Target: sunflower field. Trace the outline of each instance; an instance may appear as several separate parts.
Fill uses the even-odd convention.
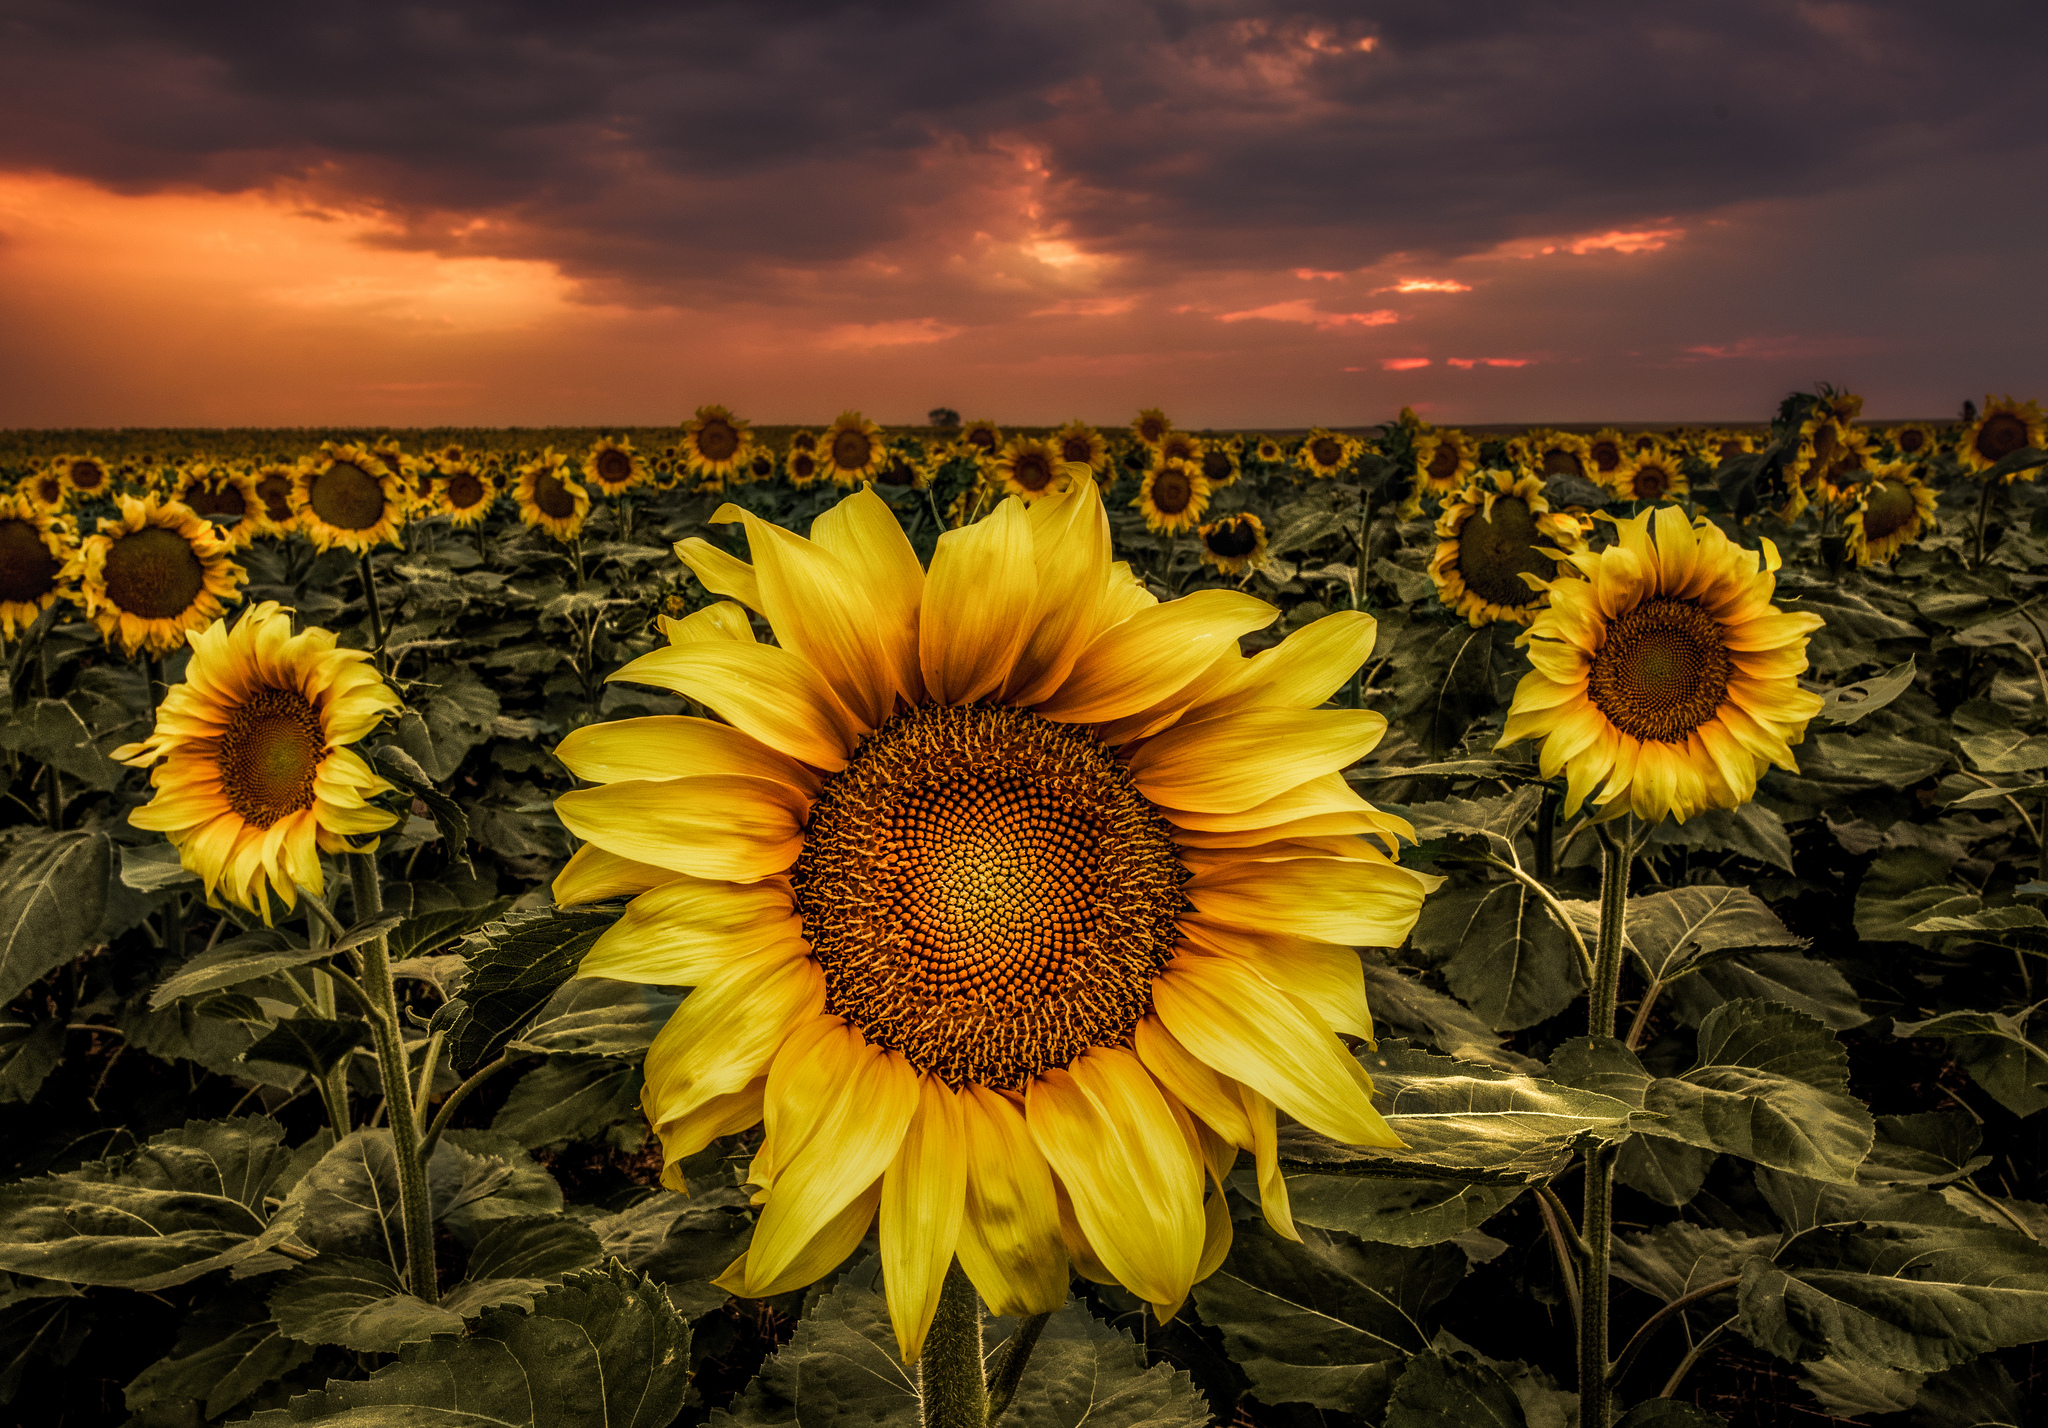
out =
[[[1417,418],[1303,433],[1185,431],[1154,409],[1121,428],[880,427],[851,411],[816,429],[759,428],[716,405],[667,430],[0,432],[0,1419],[34,1425],[649,1428],[672,1424],[1663,1428],[1839,1421],[1964,1428],[2039,1415],[2048,1317],[2048,784],[2048,430],[2035,403],[1991,397],[1953,421],[1873,424],[1853,394],[1822,386],[1745,428],[1448,429]]]

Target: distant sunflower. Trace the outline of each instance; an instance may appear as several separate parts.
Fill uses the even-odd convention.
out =
[[[1578,550],[1583,545],[1580,526],[1574,518],[1553,512],[1543,494],[1543,477],[1488,471],[1445,501],[1434,531],[1439,541],[1428,570],[1442,603],[1475,627],[1505,621],[1527,625],[1548,602],[1546,593],[1520,578],[1526,573],[1546,582],[1558,576],[1557,556]]]
[[[592,505],[588,489],[577,478],[569,458],[549,448],[519,468],[513,494],[523,523],[544,531],[562,543],[579,537]]]
[[[476,526],[487,517],[497,495],[495,483],[487,473],[470,461],[443,463],[436,481],[438,502],[442,510],[450,516],[452,524],[459,527]]]
[[[1309,475],[1321,479],[1330,479],[1340,474],[1352,463],[1364,445],[1354,437],[1316,427],[1303,441],[1295,454],[1295,465]]]
[[[683,446],[687,471],[701,488],[712,482],[724,483],[738,477],[741,463],[755,439],[748,424],[722,405],[699,406],[685,428]]]
[[[1262,521],[1255,513],[1239,512],[1201,526],[1198,531],[1202,542],[1201,560],[1225,575],[1239,575],[1263,563],[1267,549],[1267,537]]]
[[[253,525],[254,534],[280,536],[298,528],[298,521],[293,512],[290,496],[299,472],[295,464],[278,461],[261,464],[251,472],[251,489],[256,499],[244,516],[244,522]]]
[[[1869,566],[1889,561],[1936,526],[1936,494],[1915,475],[1916,462],[1899,461],[1873,467],[1854,507],[1845,519],[1849,551],[1859,566]]]
[[[1996,398],[1987,395],[1978,418],[1963,429],[1956,446],[1956,455],[1967,470],[1983,470],[2015,452],[2031,447],[2039,448],[2048,445],[2048,432],[2040,405],[2034,401],[2018,402],[2010,397]],[[2022,473],[2022,479],[2031,479],[2033,472]]]
[[[1152,464],[1156,465],[1174,462],[1198,465],[1207,445],[1203,440],[1189,433],[1175,431],[1166,433],[1154,447]]]
[[[250,512],[260,504],[254,479],[247,471],[227,465],[200,462],[181,467],[172,488],[172,497],[212,523],[234,549],[248,547],[259,532],[257,522],[249,518]]]
[[[1442,495],[1461,489],[1477,469],[1479,444],[1459,429],[1439,428],[1416,435],[1413,446],[1416,474],[1425,490]]]
[[[293,909],[299,890],[318,897],[325,892],[320,854],[374,849],[374,835],[398,822],[398,816],[366,801],[392,790],[348,745],[358,742],[401,703],[370,665],[368,652],[336,648],[334,634],[318,628],[292,635],[292,616],[272,601],[256,605],[231,629],[219,619],[191,638],[192,655],[184,679],[167,693],[150,737],[115,750],[115,759],[152,771],[153,801],[129,814],[132,827],[164,833],[217,907],[221,898],[271,921],[271,895]]]
[[[1159,408],[1147,408],[1140,411],[1129,426],[1136,440],[1147,447],[1156,447],[1173,428],[1171,420]]]
[[[929,484],[930,478],[926,461],[921,455],[916,444],[899,440],[886,443],[879,470],[873,479],[877,485],[902,489],[925,489]]]
[[[1590,473],[1594,468],[1589,441],[1583,435],[1548,429],[1537,429],[1526,433],[1510,445],[1511,451],[1518,451],[1527,466],[1542,475],[1567,475],[1592,480]]]
[[[59,468],[51,466],[33,472],[19,481],[15,488],[16,493],[31,503],[39,511],[48,515],[63,511],[69,489],[65,483]]]
[[[1498,748],[1526,738],[1543,738],[1539,766],[1544,778],[1567,775],[1566,817],[1573,816],[1590,796],[1605,818],[1632,812],[1646,822],[1741,806],[1754,796],[1759,775],[1770,765],[1797,772],[1791,749],[1822,705],[1821,696],[1799,687],[1808,634],[1825,622],[1819,614],[1782,612],[1771,603],[1779,560],[1768,540],[1760,553],[1742,549],[1704,517],[1695,524],[1674,506],[1618,521],[1615,545],[1567,557],[1578,573],[1549,583],[1550,604],[1521,637],[1534,669],[1519,682]]]
[[[1087,464],[1097,479],[1102,479],[1108,471],[1110,458],[1108,441],[1098,430],[1078,420],[1071,420],[1057,430],[1052,439],[1058,447],[1061,461]]]
[[[1735,430],[1722,430],[1704,433],[1696,445],[1700,456],[1708,465],[1716,467],[1762,449],[1762,439],[1754,433]]]
[[[1837,422],[1845,426],[1858,421],[1864,404],[1864,399],[1861,395],[1823,388],[1820,397],[1821,404],[1829,411]]]
[[[811,448],[791,447],[785,458],[785,467],[791,484],[799,489],[808,488],[818,481],[822,473],[822,464],[815,450],[815,441]]]
[[[821,454],[824,474],[840,485],[850,487],[877,474],[883,464],[884,446],[879,427],[856,411],[846,411],[837,418],[821,440]]]
[[[437,490],[437,479],[441,470],[441,458],[423,458],[405,457],[399,467],[394,468],[400,476],[408,497],[408,511],[413,516],[422,517],[442,513]]]
[[[958,444],[980,458],[991,459],[996,457],[1004,443],[1003,433],[993,421],[983,419],[966,422],[961,428],[956,438]]]
[[[1230,442],[1216,440],[1206,443],[1200,459],[1199,466],[1212,491],[1225,489],[1235,484],[1241,474],[1241,459],[1239,449]]]
[[[101,520],[98,533],[84,540],[63,575],[80,583],[85,610],[109,644],[117,644],[128,654],[164,655],[184,646],[188,631],[201,629],[224,614],[226,604],[237,601],[248,572],[230,560],[230,547],[207,522],[179,503],[163,504],[154,496],[144,499],[117,497],[118,517]]]
[[[77,551],[77,541],[66,521],[41,510],[25,496],[0,494],[0,635],[10,639],[28,626],[66,590],[66,571]]]
[[[1147,526],[1156,533],[1176,534],[1196,527],[1206,511],[1210,495],[1206,479],[1193,467],[1177,463],[1153,468],[1145,475],[1139,494],[1130,504],[1142,513]]]
[[[649,471],[646,460],[627,440],[601,436],[591,447],[582,462],[582,470],[599,495],[616,497],[648,480]]]
[[[1604,428],[1596,431],[1586,439],[1585,457],[1595,475],[1591,479],[1600,480],[1619,469],[1631,453],[1629,441],[1622,432],[1614,428]]]
[[[1689,482],[1676,456],[1663,450],[1653,450],[1639,455],[1632,454],[1625,458],[1621,466],[1606,475],[1606,484],[1620,499],[1644,502],[1681,498],[1689,494]]]
[[[1285,460],[1285,451],[1279,442],[1269,436],[1262,436],[1256,439],[1252,447],[1256,460],[1266,466],[1277,466]]]
[[[66,487],[84,499],[99,499],[112,494],[112,472],[108,465],[97,456],[87,455],[67,455],[59,458],[55,466]]]
[[[777,473],[778,463],[775,454],[764,446],[756,443],[751,448],[741,467],[742,478],[746,483],[755,484],[772,480]]]
[[[1006,494],[1022,496],[1028,503],[1064,487],[1065,467],[1057,445],[1049,440],[1018,436],[1005,443],[993,462],[992,472]]]
[[[1932,424],[1923,422],[1909,422],[1891,426],[1883,435],[1900,457],[1917,460],[1931,456],[1938,446],[1939,433]]]
[[[1795,438],[1792,454],[1785,464],[1785,476],[1806,485],[1829,474],[1842,450],[1843,429],[1826,408],[1815,407],[1811,415],[1801,423]]]
[[[398,544],[409,495],[399,477],[365,447],[329,442],[300,465],[287,496],[299,528],[321,552],[337,548],[360,554],[386,543]]]

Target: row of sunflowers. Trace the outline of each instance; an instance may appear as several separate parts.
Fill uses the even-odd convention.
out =
[[[0,1400],[26,1421],[617,1424],[899,1423],[1708,1425],[1907,1412],[1935,1428],[2020,1419],[2048,1330],[2048,1168],[2026,1119],[2048,1107],[2036,966],[2048,943],[2048,518],[2040,409],[1996,398],[1951,423],[1865,424],[1855,396],[1822,387],[1748,430],[1434,428],[1409,411],[1370,431],[1192,434],[1147,410],[1125,430],[878,429],[860,417],[769,437],[717,406],[675,432],[443,438],[12,437],[17,484],[1,511]]]

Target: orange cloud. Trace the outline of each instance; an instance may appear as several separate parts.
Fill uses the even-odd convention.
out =
[[[1420,357],[1410,357],[1408,358],[1393,358],[1383,359],[1380,364],[1381,370],[1392,371],[1407,371],[1430,367],[1431,359]]]
[[[959,334],[964,328],[932,317],[924,317],[865,324],[839,324],[828,329],[818,340],[818,345],[829,350],[852,350],[919,345],[943,341]]]
[[[1400,322],[1400,314],[1385,309],[1359,313],[1330,313],[1319,310],[1309,299],[1296,299],[1218,315],[1218,320],[1227,324],[1252,319],[1311,325],[1321,332],[1355,325],[1365,327],[1389,325]]]
[[[1483,366],[1497,368],[1519,368],[1530,364],[1531,359],[1487,358],[1480,359],[1466,358],[1448,358],[1447,365],[1455,368],[1470,369],[1476,366]]]
[[[1430,293],[1461,293],[1473,291],[1470,286],[1452,279],[1401,279],[1391,286],[1374,289],[1374,293],[1391,292],[1403,294]]]

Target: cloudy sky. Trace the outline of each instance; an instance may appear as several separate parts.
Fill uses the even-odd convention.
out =
[[[711,400],[769,422],[823,420],[848,405],[899,423],[941,404],[1007,421],[1114,420],[1156,403],[1190,427],[1376,423],[1407,402],[1440,421],[1758,419],[1789,388],[1827,379],[1866,393],[1874,416],[1943,415],[1986,390],[2048,396],[2048,303],[2038,269],[2048,208],[2048,120],[2033,72],[2048,40],[2048,6],[1954,0],[1720,0],[1719,4],[1224,0],[894,0],[890,3],[356,3],[336,8],[146,0],[0,0],[0,425],[666,423]]]

